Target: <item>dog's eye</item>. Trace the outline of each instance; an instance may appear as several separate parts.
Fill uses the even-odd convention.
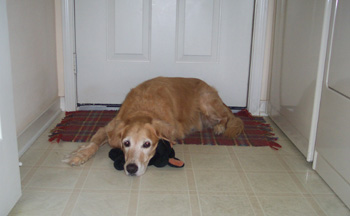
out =
[[[129,147],[130,145],[130,141],[124,141],[123,144],[125,147]]]
[[[151,143],[147,141],[147,142],[144,143],[142,147],[145,148],[149,148],[151,145]]]

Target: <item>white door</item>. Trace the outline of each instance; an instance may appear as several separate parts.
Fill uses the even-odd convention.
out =
[[[334,1],[333,7],[335,12],[334,15],[335,19],[333,31],[330,34],[328,56],[324,82],[322,94],[316,143],[316,170],[320,175],[350,209],[350,129],[349,131],[350,116],[350,44],[349,40],[350,36],[350,1],[345,0]]]
[[[77,85],[78,103],[121,104],[128,91],[141,82],[157,76],[194,77],[202,79],[217,88],[224,102],[229,106],[246,107],[250,58],[250,54],[254,0],[107,0],[103,1],[89,0],[75,0],[77,70]]]
[[[9,48],[8,27],[6,5],[6,0],[0,0],[0,215],[7,215],[21,195],[21,187],[19,174],[17,141],[15,123],[13,101],[13,94],[11,72],[10,52]]]

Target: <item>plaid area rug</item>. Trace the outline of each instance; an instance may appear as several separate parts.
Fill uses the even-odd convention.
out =
[[[269,124],[266,124],[265,120],[261,117],[252,116],[247,110],[243,110],[234,114],[243,120],[245,129],[243,133],[234,139],[228,138],[221,135],[215,135],[212,129],[208,129],[188,135],[185,139],[177,141],[180,143],[185,144],[208,145],[246,146],[269,146],[274,149],[278,150],[281,146],[275,142],[277,139],[272,132],[272,129]],[[69,142],[86,142],[90,140],[99,127],[103,127],[116,115],[117,111],[77,111],[73,112],[66,112],[65,118],[50,132],[49,141],[54,142],[66,141]]]

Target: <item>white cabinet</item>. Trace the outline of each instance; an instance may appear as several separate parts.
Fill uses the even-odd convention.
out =
[[[314,166],[317,172],[343,201],[350,209],[350,132],[349,128],[350,118],[350,12],[350,1],[346,0],[333,1],[331,29],[329,35],[329,39],[324,80],[322,88],[322,94],[319,119],[316,141],[316,152]]]
[[[271,118],[292,141],[305,156],[308,161],[312,161],[313,157],[318,113],[324,63],[328,33],[329,17],[327,13],[329,6],[329,1],[323,0],[276,0],[276,14],[271,73],[271,86],[269,99],[268,113]]]

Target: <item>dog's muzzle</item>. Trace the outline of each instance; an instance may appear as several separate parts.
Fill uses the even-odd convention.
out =
[[[138,170],[138,166],[136,164],[132,163],[130,165],[129,163],[126,167],[127,172],[131,175],[135,175],[135,174]]]

